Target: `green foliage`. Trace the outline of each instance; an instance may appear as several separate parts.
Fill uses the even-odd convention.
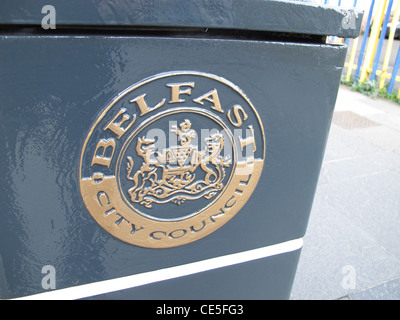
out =
[[[387,88],[383,88],[385,89],[379,91],[379,96],[383,98],[389,99],[395,102],[400,103],[400,99],[397,98],[397,94],[396,92],[392,92],[392,94],[388,94],[387,92]]]
[[[352,88],[353,91],[359,92],[376,99],[377,98],[379,97],[379,89],[376,85],[375,81],[372,81],[368,80],[366,81],[361,83],[355,82],[353,83]]]
[[[397,92],[393,92],[392,94],[388,94],[387,91],[387,87],[384,87],[381,91],[379,88],[376,82],[377,81],[372,81],[368,80],[364,82],[360,83],[358,82],[354,82],[353,78],[350,79],[350,81],[346,81],[345,77],[342,77],[341,81],[341,85],[342,84],[349,86],[350,86],[353,91],[359,92],[375,99],[378,98],[383,98],[391,100],[395,102],[400,103],[400,99],[397,98]]]

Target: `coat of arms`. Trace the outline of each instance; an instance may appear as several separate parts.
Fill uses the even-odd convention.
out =
[[[124,89],[106,105],[94,120],[82,147],[79,172],[80,190],[87,209],[96,222],[116,238],[131,244],[148,248],[170,248],[190,243],[211,234],[235,216],[244,206],[252,194],[261,176],[265,154],[265,140],[262,122],[253,104],[240,88],[228,80],[216,75],[195,71],[167,71],[141,80]]]
[[[224,146],[224,138],[221,132],[214,133],[204,139],[204,151],[191,144],[191,140],[196,137],[196,132],[192,129],[190,120],[186,120],[178,126],[171,126],[171,132],[178,136],[179,145],[165,149],[160,153],[156,153],[155,140],[144,137],[138,138],[136,148],[137,155],[143,158],[143,163],[139,170],[132,175],[134,163],[132,157],[127,156],[127,179],[132,181],[133,185],[128,191],[132,202],[141,204],[147,208],[151,208],[153,203],[165,203],[170,202],[179,205],[188,200],[193,200],[201,198],[212,199],[223,187],[223,181],[225,177],[225,167],[230,167],[230,158],[220,156]]]

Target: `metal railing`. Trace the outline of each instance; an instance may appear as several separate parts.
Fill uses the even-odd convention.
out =
[[[350,43],[349,39],[344,40],[349,47],[350,58],[345,64],[344,77],[347,82],[362,83],[368,81],[374,81],[380,90],[387,88],[387,93],[392,95],[395,85],[395,81],[400,82],[400,78],[397,74],[400,66],[400,46],[396,53],[393,45],[400,14],[400,0],[372,0],[368,11],[365,11],[366,23],[364,33],[360,37],[355,39]],[[340,0],[324,0],[324,5],[335,5],[340,6],[344,3]],[[397,56],[393,67],[389,67],[390,59],[394,53]],[[384,54],[382,66],[379,64],[382,54]],[[353,7],[357,7],[357,0],[354,0]],[[384,44],[386,35],[388,37],[386,47]],[[359,41],[362,41],[360,50],[358,51]],[[397,98],[400,98],[400,89],[397,94]],[[390,21],[390,28],[387,27]],[[385,53],[382,52],[385,46]]]

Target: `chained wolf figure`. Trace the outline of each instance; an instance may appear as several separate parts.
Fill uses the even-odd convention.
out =
[[[190,120],[185,120],[178,126],[171,126],[170,131],[178,136],[179,145],[165,149],[160,153],[156,153],[155,140],[144,137],[138,138],[136,148],[137,155],[143,159],[143,163],[139,170],[132,175],[134,163],[132,157],[127,156],[127,179],[132,181],[133,185],[128,191],[131,201],[142,205],[147,208],[151,208],[153,203],[166,203],[171,202],[179,206],[187,200],[193,200],[201,198],[212,199],[223,187],[223,181],[225,177],[225,168],[230,166],[230,156],[224,158],[220,155],[224,147],[224,136],[218,131],[204,139],[205,147],[201,152],[197,146],[191,145],[191,140],[196,137],[196,133],[191,127]]]

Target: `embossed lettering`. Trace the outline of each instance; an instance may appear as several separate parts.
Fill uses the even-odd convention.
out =
[[[177,229],[179,230],[175,230],[169,233],[169,237],[175,239],[177,239],[183,237],[186,233],[187,231],[184,229]]]
[[[234,206],[236,202],[235,196],[232,196],[226,203],[224,209],[228,210]],[[233,204],[232,202],[233,200]]]
[[[107,216],[113,217],[114,221],[115,224],[119,226],[119,225],[124,221],[131,225],[131,229],[130,234],[134,235],[137,231],[143,230],[143,227],[139,226],[140,227],[135,227],[137,226],[126,219],[119,213],[118,213],[114,207],[111,208],[103,213]],[[111,205],[108,195],[104,192],[103,191],[98,193],[98,200],[101,206],[104,206],[103,203],[104,200],[108,200],[106,204],[109,208]]]
[[[115,147],[116,144],[114,139],[110,138],[111,139],[101,139],[98,143],[95,150],[91,165],[92,167],[95,163],[96,164],[104,166],[109,167],[114,153]],[[107,153],[107,150],[111,150],[109,151]]]
[[[110,201],[110,200],[106,192],[102,191],[97,194],[97,198],[100,205],[103,207],[106,205],[109,206],[111,204]],[[103,201],[105,202],[106,200],[106,202],[107,203],[103,204]]]
[[[122,222],[125,221],[129,223],[130,222],[126,220],[123,216],[118,213],[115,214],[120,217],[119,219],[115,221],[115,224],[118,225]]]
[[[132,235],[136,233],[135,232],[142,230],[143,230],[143,227],[141,227],[137,229],[136,228],[135,224],[131,224],[132,230],[130,232]]]
[[[165,236],[166,236],[166,233],[162,231],[155,231],[151,233],[150,232],[150,237],[154,239],[155,240],[162,240],[162,237],[159,236],[155,236],[155,234],[161,234]]]
[[[213,105],[211,108],[219,112],[223,113],[223,112],[218,94],[216,89],[214,89],[209,92],[193,100],[195,102],[199,104],[204,105],[203,99],[204,100],[205,100],[212,103]]]
[[[82,198],[90,214],[107,232],[125,242],[147,248],[171,248],[192,242],[209,235],[235,216],[248,200],[259,180],[264,162],[265,137],[262,124],[255,108],[240,89],[229,81],[218,76],[196,71],[166,71],[142,80],[120,92],[99,113],[88,132],[81,155],[79,175]]]
[[[145,93],[141,95],[136,97],[136,98],[130,100],[131,103],[135,103],[136,102],[141,112],[141,115],[139,116],[142,116],[163,106],[166,100],[164,97],[157,105],[156,104],[153,108],[149,108],[145,100],[146,93]]]
[[[113,206],[110,210],[104,212],[106,216],[107,216],[117,211],[115,209]]]
[[[217,221],[213,218],[216,218],[225,214],[225,212],[221,209],[220,208],[220,212],[209,217],[209,219],[214,223]]]
[[[136,115],[133,115],[132,121],[124,128],[123,126],[122,128],[122,124],[130,119],[129,115],[124,112],[126,112],[126,108],[121,108],[119,112],[117,114],[108,124],[104,129],[105,130],[109,129],[110,130],[116,135],[119,140],[125,132],[132,126],[136,119]],[[120,119],[117,123],[116,121],[122,114],[122,119]]]
[[[202,224],[202,225],[199,229],[195,229],[194,226],[194,225],[190,227],[190,230],[193,232],[198,232],[202,230],[203,230],[206,225],[205,221],[203,219]]]
[[[232,121],[231,116],[231,110],[228,111],[227,116],[232,125],[236,126],[234,127],[239,127],[242,125],[243,121],[244,120],[244,121],[247,120],[248,116],[241,105],[235,105],[233,108],[233,113],[235,117],[236,121],[237,122]],[[240,115],[240,112],[243,116],[243,120],[242,119]]]
[[[243,138],[239,137],[241,148],[242,152],[244,148],[244,147],[250,144],[253,144],[253,152],[257,151],[256,150],[256,144],[254,134],[254,129],[252,125],[251,125],[247,127],[250,130],[251,136],[246,138],[247,139],[241,139]]]
[[[171,87],[171,101],[170,99],[169,103],[175,103],[184,102],[185,100],[180,98],[180,95],[183,94],[190,95],[191,93],[191,88],[193,88],[195,84],[194,82],[186,82],[182,83],[177,83],[167,84],[168,87]],[[182,88],[183,86],[190,87],[182,90],[181,91],[181,86]]]

